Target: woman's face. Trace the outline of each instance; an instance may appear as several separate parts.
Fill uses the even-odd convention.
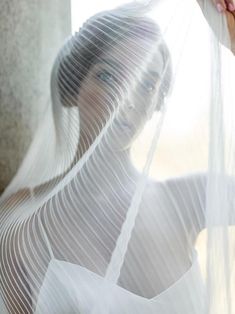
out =
[[[157,46],[156,41],[141,38],[135,39],[130,38],[121,41],[106,52],[104,52],[95,65],[91,67],[89,72],[80,89],[78,102],[80,113],[81,123],[81,127],[84,128],[86,134],[98,133],[114,113],[114,119],[111,125],[108,138],[109,144],[114,145],[116,149],[123,150],[128,148],[133,141],[139,134],[147,120],[150,119],[159,104],[158,99],[158,94],[160,79],[164,70],[164,62],[160,50]]]

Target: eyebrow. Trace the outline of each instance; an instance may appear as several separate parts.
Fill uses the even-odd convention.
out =
[[[100,58],[97,63],[104,63],[109,65],[110,66],[114,66],[116,71],[117,70],[124,69],[124,68],[123,64],[114,60],[107,58]],[[146,73],[148,77],[154,78],[155,79],[159,79],[160,77],[160,76],[159,72],[155,71],[151,71],[151,70]]]

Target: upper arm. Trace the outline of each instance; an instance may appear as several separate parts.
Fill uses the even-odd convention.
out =
[[[190,245],[194,245],[198,235],[205,227],[205,219],[206,197],[206,175],[202,174],[197,174],[193,175],[190,175],[169,180],[166,183],[167,188],[169,196],[172,200],[172,204],[174,204],[175,209],[176,213],[179,218],[182,232],[185,232],[185,235],[190,243]]]

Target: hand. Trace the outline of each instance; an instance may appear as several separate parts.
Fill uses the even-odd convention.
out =
[[[218,11],[218,12],[226,15],[228,26],[229,31],[231,40],[232,51],[235,55],[235,0],[213,0],[214,4],[215,4]]]
[[[218,11],[220,13],[227,11],[233,13],[235,10],[235,0],[213,0],[214,5],[215,4]]]
[[[231,42],[231,49],[234,55],[235,53],[235,0],[197,0],[208,22],[217,35],[219,34],[215,32],[217,32],[216,29],[217,29],[213,23],[212,19],[207,14],[207,12],[205,12],[204,7],[205,1],[208,1],[216,7],[217,11],[221,14],[225,14],[228,26]],[[223,43],[223,40],[220,41]]]

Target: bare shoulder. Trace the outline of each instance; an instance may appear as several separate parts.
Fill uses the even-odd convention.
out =
[[[201,190],[205,190],[207,181],[207,175],[204,171],[200,173],[194,173],[170,178],[163,181],[149,180],[147,187],[148,192],[156,194],[159,193],[178,193],[188,193],[189,191],[200,192]]]
[[[168,179],[164,181],[152,181],[148,183],[146,195],[149,200],[151,197],[154,212],[158,215],[163,215],[163,222],[165,217],[169,217],[175,222],[179,219],[179,225],[183,223],[190,230],[194,228],[198,230],[198,232],[203,229],[205,218],[206,196],[207,173],[194,173],[187,175]]]

